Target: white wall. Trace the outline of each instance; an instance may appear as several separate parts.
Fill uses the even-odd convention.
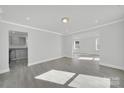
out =
[[[95,54],[97,53],[96,48],[96,38],[98,37],[90,37],[86,38],[80,39],[80,50],[79,48],[80,52],[80,53],[84,53]]]
[[[5,72],[9,70],[8,67],[9,69],[8,62],[9,58],[8,54],[9,44],[9,35],[8,31],[13,30],[13,31],[17,31],[28,32],[28,61],[29,65],[35,64],[37,63],[46,61],[50,59],[54,59],[62,56],[61,51],[62,37],[59,35],[51,33],[40,31],[32,29],[26,28],[20,26],[10,25],[12,24],[1,23],[0,21],[0,73]]]
[[[89,32],[76,34],[71,35],[67,36],[65,36],[64,41],[64,50],[62,51],[65,51],[64,56],[68,57],[72,57],[72,55],[73,45],[75,40],[79,40],[81,43],[79,44],[84,45],[82,43],[84,40],[86,44],[86,41],[84,39],[94,38],[95,37],[99,37],[99,33],[96,31],[93,32]],[[80,47],[80,51],[81,53],[84,49]],[[90,46],[86,46],[88,50],[89,48],[90,50]],[[86,52],[85,50],[84,52]],[[97,53],[96,51],[95,53]],[[93,49],[93,51],[94,51],[94,50]]]
[[[119,22],[121,23],[110,25],[112,26],[108,26],[102,29],[101,29],[100,33],[101,37],[101,64],[108,66],[114,67],[116,68],[123,69],[124,71],[124,22]]]
[[[70,36],[64,36],[63,39],[63,45],[62,52],[63,50],[62,54],[63,52],[63,56],[68,57],[72,57],[72,43],[73,45],[72,37]]]
[[[74,40],[77,39],[79,40],[83,38],[93,37],[95,36],[100,38],[100,42],[101,46],[100,55],[101,59],[100,64],[116,68],[121,69],[123,69],[124,71],[124,22],[121,22],[113,24],[110,25],[95,29],[80,33],[71,35],[66,38],[65,47],[66,51],[65,56],[71,56],[72,45],[71,45]]]

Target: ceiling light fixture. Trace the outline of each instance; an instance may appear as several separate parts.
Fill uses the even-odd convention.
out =
[[[68,23],[69,22],[69,18],[68,17],[64,17],[60,20],[64,23]]]
[[[100,20],[95,20],[95,23],[98,23],[99,21]]]
[[[30,18],[31,17],[26,17],[26,21],[27,19],[29,22]]]

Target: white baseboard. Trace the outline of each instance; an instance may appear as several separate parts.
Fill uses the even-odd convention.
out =
[[[74,58],[71,56],[63,56],[69,58]]]
[[[117,69],[122,70],[124,71],[124,68],[122,67],[109,64],[103,63],[100,62],[99,64],[104,66],[113,68]]]
[[[0,70],[0,74],[5,73],[10,71],[8,67],[7,69]]]
[[[100,62],[99,65],[101,65],[112,68],[122,70],[124,71],[124,68],[120,66],[113,65]],[[68,58],[72,58],[74,57],[64,56]]]
[[[62,57],[57,57],[44,60],[40,61],[37,61],[32,63],[28,63],[28,66],[30,66],[42,63],[50,61],[64,57],[65,56],[60,56]]]

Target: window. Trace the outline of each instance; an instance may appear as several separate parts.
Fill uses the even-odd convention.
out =
[[[74,41],[74,49],[79,49],[79,41]]]
[[[100,47],[99,38],[96,38],[96,51],[99,51],[100,49]]]

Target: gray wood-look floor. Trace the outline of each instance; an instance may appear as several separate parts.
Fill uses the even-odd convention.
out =
[[[46,72],[52,69],[60,70],[65,71],[73,72],[77,74],[71,79],[73,80],[76,76],[76,75],[81,74],[85,74],[95,76],[111,78],[111,87],[124,87],[124,71],[119,70],[102,66],[99,66],[97,62],[91,61],[82,61],[84,60],[79,61],[68,58],[61,58],[56,60],[55,60],[39,64],[33,66],[27,67],[27,60],[21,60],[18,62],[12,62],[10,65],[10,72],[5,73],[0,75],[0,87],[3,88],[68,88],[68,84],[67,83],[71,81],[71,80],[66,83],[65,85],[61,85],[54,83],[46,81],[40,80],[35,79],[34,77],[41,74]]]

